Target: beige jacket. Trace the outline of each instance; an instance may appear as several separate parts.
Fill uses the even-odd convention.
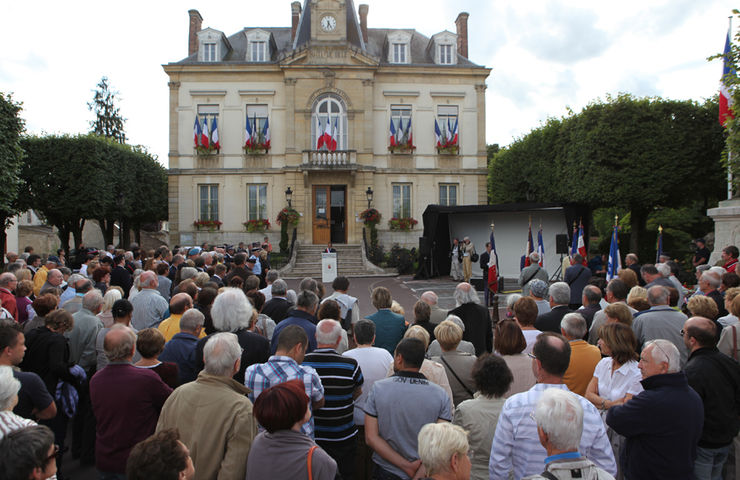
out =
[[[205,480],[212,479],[245,479],[247,460],[253,440],[257,433],[257,424],[252,412],[252,402],[246,397],[250,390],[233,379],[211,375],[201,371],[196,381],[182,385],[173,392],[163,406],[157,426],[157,431],[169,428],[178,428],[182,441],[189,449],[195,467],[197,478]]]

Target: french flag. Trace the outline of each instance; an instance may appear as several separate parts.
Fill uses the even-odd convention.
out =
[[[201,128],[199,120],[197,116],[195,117],[194,130],[194,146],[197,147],[199,146],[199,141],[201,134]]]
[[[442,134],[439,127],[437,120],[435,118],[434,131],[435,129],[436,146],[441,148],[443,146],[442,141]]]
[[[396,134],[397,132],[392,118],[391,117],[390,124],[390,145],[392,146],[396,146],[397,144]]]
[[[253,130],[252,126],[248,117],[247,118],[245,130],[246,135],[245,146],[248,147],[252,147],[253,141]]]
[[[456,122],[451,132],[451,138],[450,145],[457,145],[458,143],[458,119],[456,119]]]
[[[207,117],[204,117],[203,121],[203,125],[201,135],[201,144],[204,148],[208,149],[209,147],[209,131],[208,126]]]
[[[212,128],[211,139],[211,143],[213,147],[217,150],[220,150],[219,134],[218,130],[217,119],[214,117],[212,121],[211,128]]]
[[[449,117],[448,116],[447,123],[447,129],[445,133],[446,134],[445,145],[446,146],[448,146],[452,144],[452,130]]]
[[[263,128],[263,145],[265,149],[269,149],[270,147],[270,134],[269,119],[265,117],[265,122]]]
[[[413,135],[411,122],[411,118],[410,117],[408,122],[406,131],[407,135],[407,145],[410,147],[414,146],[413,145]]]
[[[730,29],[728,29],[725,46],[723,54],[723,73],[720,86],[719,99],[719,118],[720,124],[724,127],[728,118],[734,119],[734,113],[732,109],[733,103],[732,98],[729,91],[729,87],[727,83],[727,78],[735,75],[735,71],[730,62],[731,56],[731,48]]]
[[[530,223],[528,231],[527,245],[526,250],[524,264],[525,267],[530,266],[531,262],[531,260],[529,256],[534,250],[533,245],[533,241],[531,229],[531,223]]]
[[[577,249],[577,253],[579,253],[583,259],[583,264],[586,265],[586,258],[587,254],[585,246],[584,237],[583,227],[582,222],[579,226],[578,237]]]
[[[608,260],[606,276],[607,282],[618,276],[618,273],[621,267],[621,259],[619,250],[618,233],[618,223],[615,222],[612,235]]]
[[[328,141],[331,137],[330,133],[331,129],[330,119],[327,116],[327,121],[325,126],[319,125],[319,132],[320,134],[317,139],[317,150],[322,148],[322,146],[326,146],[328,150]]]
[[[335,117],[334,127],[332,132],[329,136],[327,143],[327,148],[332,152],[336,150],[338,145],[338,141],[337,143],[339,133],[338,130],[338,117]]]
[[[543,239],[542,231],[542,227],[540,225],[540,228],[538,232],[538,246],[537,251],[540,257],[539,264],[540,267],[545,268],[545,255]]]

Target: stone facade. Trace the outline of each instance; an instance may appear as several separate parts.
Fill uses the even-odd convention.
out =
[[[446,31],[429,38],[413,30],[367,29],[368,5],[358,6],[363,21],[359,21],[352,1],[306,0],[303,7],[296,1],[291,6],[291,25],[284,28],[247,28],[228,37],[213,28],[200,29],[200,14],[192,9],[188,45],[198,47],[186,59],[165,65],[170,87],[169,223],[171,244],[233,243],[263,236],[246,232],[243,222],[260,217],[269,219],[271,243],[277,244],[280,229],[275,220],[279,211],[286,206],[285,190],[292,188],[292,206],[302,214],[297,233],[302,243],[361,243],[363,225],[357,216],[368,207],[366,192],[369,186],[373,192],[372,206],[384,216],[379,226],[382,241],[415,246],[422,231],[421,216],[428,204],[486,204],[485,82],[491,70],[470,62],[459,50],[467,49],[467,13],[457,18],[458,35]],[[200,127],[205,118],[210,129],[216,117],[220,150],[207,152],[195,149],[196,116]],[[257,151],[244,150],[248,128],[265,133],[265,117],[269,122],[270,148]],[[459,136],[454,148],[440,152],[436,147],[435,119],[443,131],[457,122]],[[390,123],[412,134],[414,149],[390,152]],[[389,232],[388,221],[394,214],[413,217],[420,222],[411,232]],[[328,120],[337,143],[336,149],[318,148],[318,139]],[[216,231],[197,230],[194,221],[211,219],[223,222]]]

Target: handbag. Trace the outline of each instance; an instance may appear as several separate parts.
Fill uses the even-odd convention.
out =
[[[460,378],[445,359],[442,355],[440,358],[445,365],[453,375],[460,385],[462,385],[468,394],[472,397],[474,396],[474,392],[470,390],[467,386]]]

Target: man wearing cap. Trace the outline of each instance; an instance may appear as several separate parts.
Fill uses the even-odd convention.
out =
[[[34,275],[33,279],[34,283],[34,291],[35,297],[39,295],[47,279],[48,272],[53,269],[56,269],[59,264],[59,259],[55,256],[49,256],[47,259],[46,264],[42,266],[38,269]]]

